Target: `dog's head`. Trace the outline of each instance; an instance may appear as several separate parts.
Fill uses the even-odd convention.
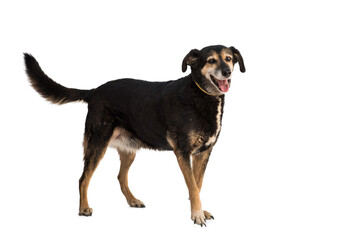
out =
[[[232,47],[228,48],[220,45],[210,46],[206,47],[201,50],[193,49],[187,54],[183,60],[182,65],[182,70],[184,73],[187,69],[187,65],[191,67],[192,74],[196,82],[202,90],[211,95],[221,95],[225,93],[229,90],[231,83],[231,77],[234,67],[234,63],[239,63],[240,71],[245,73],[245,68],[244,64],[243,59],[240,53],[236,48]]]

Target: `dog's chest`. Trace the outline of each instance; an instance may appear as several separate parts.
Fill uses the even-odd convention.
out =
[[[190,135],[190,137],[194,152],[200,152],[212,146],[216,143],[218,136],[221,130],[221,124],[223,109],[223,99],[219,98],[218,102],[212,112],[203,116],[203,122],[201,128],[192,132]]]
[[[209,136],[207,141],[205,144],[206,146],[210,146],[214,144],[216,141],[218,137],[219,133],[221,129],[222,110],[222,100],[220,97],[219,100],[217,107],[217,112],[215,118],[214,130],[215,130],[214,134]]]

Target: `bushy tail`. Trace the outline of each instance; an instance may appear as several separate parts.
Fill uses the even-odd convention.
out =
[[[27,75],[32,86],[40,95],[49,101],[53,103],[60,104],[64,104],[69,102],[78,101],[87,101],[88,98],[93,90],[82,90],[70,88],[67,88],[57,83],[47,76],[42,70],[40,66],[34,57],[30,54],[24,53],[24,57]]]

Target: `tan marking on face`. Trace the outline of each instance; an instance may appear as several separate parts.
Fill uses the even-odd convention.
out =
[[[204,76],[207,81],[203,82],[201,87],[208,93],[215,95],[221,95],[223,94],[219,88],[216,85],[211,78],[211,74],[214,78],[221,80],[224,80],[221,70],[219,66],[220,66],[223,60],[222,61],[222,56],[216,52],[212,50],[206,60],[206,64],[202,67],[201,72],[202,76]],[[212,59],[216,60],[215,61],[214,63],[208,62]],[[232,72],[233,67],[233,63],[230,67]]]
[[[220,62],[219,57],[219,56],[215,51],[211,51],[211,54],[208,58],[207,56],[207,61],[205,65],[201,70],[202,75],[206,77],[208,78],[206,79],[210,79],[210,77],[209,75],[214,73]],[[211,65],[208,61],[211,59],[215,59],[216,61],[216,63],[212,64]]]
[[[221,57],[223,61],[227,64],[228,64],[229,67],[230,69],[232,73],[234,68],[233,61],[233,56],[231,50],[227,48],[226,48],[221,51]],[[226,61],[226,59],[228,56],[231,60],[230,61]]]

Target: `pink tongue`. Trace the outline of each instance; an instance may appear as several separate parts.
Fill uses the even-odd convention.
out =
[[[217,80],[217,82],[221,91],[224,92],[228,92],[229,88],[229,85],[228,80]]]

